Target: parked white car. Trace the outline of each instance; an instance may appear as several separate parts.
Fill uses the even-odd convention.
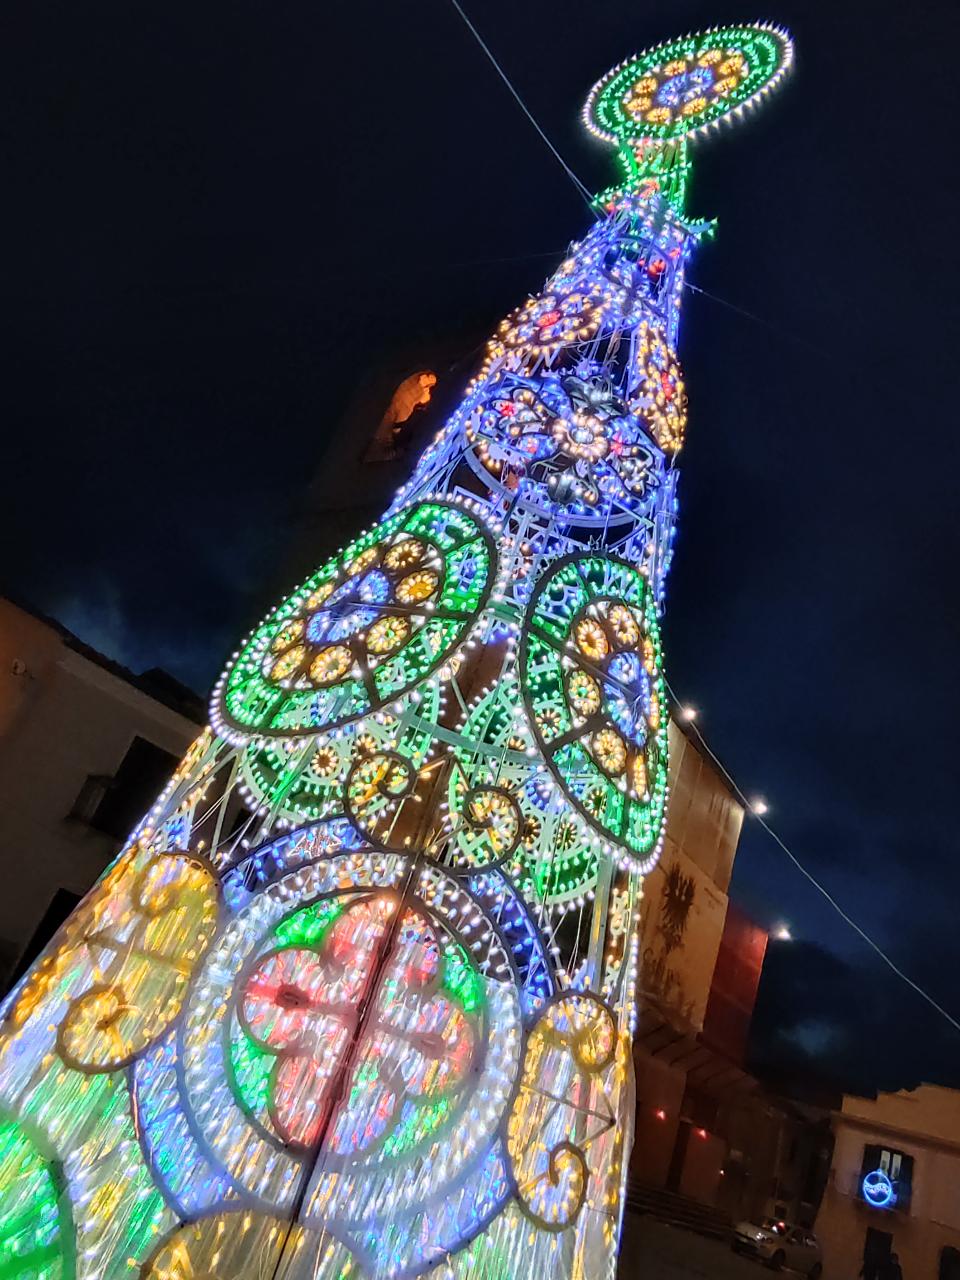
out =
[[[775,1270],[789,1269],[799,1272],[813,1280],[818,1280],[822,1273],[822,1255],[820,1245],[816,1237],[809,1229],[768,1218],[761,1225],[742,1221],[735,1226],[732,1247],[735,1252],[760,1260]]]

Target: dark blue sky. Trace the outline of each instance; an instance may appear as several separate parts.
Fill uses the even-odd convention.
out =
[[[19,3],[5,39],[4,423],[5,588],[58,617],[91,643],[136,668],[161,664],[198,688],[209,684],[241,631],[261,610],[337,411],[390,343],[488,327],[537,284],[587,216],[579,196],[511,100],[446,0],[329,6],[67,4]],[[729,4],[473,0],[468,9],[550,135],[591,188],[609,182],[612,156],[579,127],[581,99],[605,68],[641,47],[698,26],[762,16],[791,27],[799,49],[795,76],[757,118],[698,147],[692,211],[719,219],[718,235],[694,260],[690,281],[758,319],[690,292],[681,342],[692,406],[666,635],[671,683],[701,709],[703,731],[746,790],[766,794],[777,829],[852,913],[957,1015],[959,878],[955,829],[957,474],[957,174],[951,162],[958,81],[948,58],[960,35],[957,6],[944,0],[910,8],[851,0],[786,4],[760,12]],[[738,859],[734,895],[764,923],[786,918],[800,940],[773,953],[762,1000],[763,1053],[802,1052],[885,1085],[960,1076],[960,1043],[873,959],[750,823]]]

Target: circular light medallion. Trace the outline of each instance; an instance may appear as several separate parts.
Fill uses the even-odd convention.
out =
[[[358,1238],[389,1223],[396,1256],[408,1265],[424,1251],[444,1251],[476,1231],[507,1195],[501,1131],[521,1064],[521,982],[509,945],[471,887],[436,864],[414,869],[412,860],[360,849],[307,864],[268,885],[232,918],[205,962],[179,1032],[185,1100],[208,1156],[242,1192],[285,1212],[295,1200],[306,1168],[313,1169],[301,1216],[304,1225],[340,1225]],[[424,1232],[422,1215],[449,1193],[452,1220],[433,1233]],[[460,1193],[484,1210],[466,1225],[456,1216]]]
[[[862,1190],[865,1200],[871,1205],[878,1208],[887,1208],[895,1204],[897,1198],[894,1186],[888,1175],[880,1168],[867,1174],[864,1178],[862,1184]]]
[[[664,816],[667,782],[667,710],[654,598],[646,579],[635,567],[616,558],[597,556],[568,556],[552,564],[535,589],[524,626],[520,664],[524,703],[539,747],[555,779],[595,832],[624,849],[645,872],[656,859]]]
[[[379,711],[429,676],[465,639],[477,615],[486,605],[495,577],[496,555],[493,538],[476,511],[451,501],[426,501],[395,513],[329,561],[265,619],[227,669],[214,694],[212,713],[215,726],[226,736],[293,737],[346,724]]]
[[[793,54],[793,45],[785,31],[757,24],[716,29],[663,44],[634,57],[608,73],[591,90],[584,109],[584,121],[591,132],[608,141],[628,144],[646,139],[669,140],[691,136],[754,103],[773,88],[789,68]]]

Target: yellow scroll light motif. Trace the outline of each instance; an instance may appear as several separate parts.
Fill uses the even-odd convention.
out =
[[[526,831],[525,820],[515,793],[510,787],[501,785],[484,785],[469,787],[461,774],[453,788],[450,814],[452,835],[456,843],[456,859],[460,866],[493,868],[506,864],[517,851]]]
[[[183,852],[154,853],[138,845],[121,858],[68,923],[60,947],[46,958],[23,990],[10,1016],[15,1026],[22,1026],[59,982],[70,983],[70,1002],[57,1031],[57,1049],[66,1065],[88,1073],[116,1070],[129,1062],[162,1035],[179,1012],[190,976],[214,935],[218,913],[218,886],[212,870],[199,858]]]
[[[140,1280],[231,1280],[248,1273],[280,1278],[291,1273],[310,1275],[315,1280],[361,1280],[362,1272],[348,1248],[327,1231],[314,1231],[284,1219],[248,1211],[235,1211],[202,1218],[178,1227],[159,1244],[140,1268]]]
[[[528,1038],[521,1086],[508,1122],[508,1146],[519,1203],[529,1218],[545,1231],[561,1231],[572,1225],[586,1202],[591,1172],[589,1158],[590,1148],[615,1125],[615,1114],[604,1081],[617,1056],[618,1041],[616,1024],[609,1008],[591,993],[566,993],[546,1007]]]
[[[344,787],[345,808],[352,822],[365,838],[380,849],[402,851],[409,842],[404,836],[402,813],[406,801],[415,795],[419,779],[416,765],[396,751],[374,749],[368,754],[360,754],[351,768]]]

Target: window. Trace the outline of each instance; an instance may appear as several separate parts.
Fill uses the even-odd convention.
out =
[[[118,840],[124,839],[150,806],[178,763],[177,756],[138,736],[133,741],[113,777],[94,775],[88,777],[73,808],[71,816]]]
[[[396,389],[366,453],[366,461],[371,462],[391,461],[403,455],[407,447],[403,427],[418,410],[430,402],[432,391],[437,382],[437,374],[423,369],[406,377]]]
[[[858,1193],[860,1198],[871,1207],[880,1210],[896,1210],[904,1213],[909,1212],[912,1187],[913,1157],[896,1150],[883,1147],[877,1144],[869,1144],[864,1146]]]
[[[892,1233],[879,1230],[868,1226],[864,1240],[862,1276],[867,1280],[879,1280],[891,1255],[893,1243]]]

